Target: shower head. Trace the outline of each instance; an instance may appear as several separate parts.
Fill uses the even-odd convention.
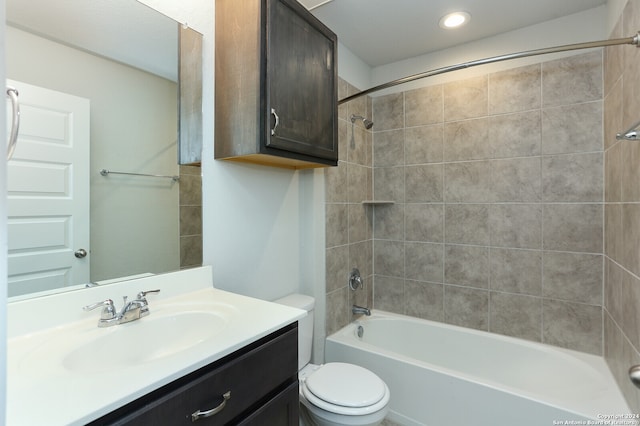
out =
[[[360,120],[364,123],[363,124],[366,129],[370,129],[372,128],[374,123],[370,120],[362,116],[352,114],[350,118],[353,124],[356,120]]]

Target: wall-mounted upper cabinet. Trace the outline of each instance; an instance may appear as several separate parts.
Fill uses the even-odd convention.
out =
[[[304,168],[336,166],[338,158],[337,111],[337,36],[295,0],[216,0],[215,97],[215,158],[299,169]]]

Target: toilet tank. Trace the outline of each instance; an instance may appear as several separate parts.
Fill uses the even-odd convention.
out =
[[[307,311],[308,315],[298,321],[298,371],[310,362],[313,338],[314,316],[314,310],[315,300],[313,297],[301,294],[292,294],[273,301],[276,303],[300,309]]]

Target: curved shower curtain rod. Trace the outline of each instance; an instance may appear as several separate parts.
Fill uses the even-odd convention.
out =
[[[566,51],[576,50],[617,45],[629,44],[639,47],[640,31],[631,37],[614,39],[581,43],[538,49],[503,55],[496,56],[462,63],[450,66],[439,68],[398,79],[382,84],[373,87],[349,96],[338,101],[338,105],[345,103],[362,96],[398,85],[424,78],[481,65],[503,61]]]

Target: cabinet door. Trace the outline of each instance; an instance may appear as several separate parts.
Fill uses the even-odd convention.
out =
[[[306,155],[337,162],[337,67],[336,36],[294,0],[268,0],[267,39],[267,94],[266,113],[269,118],[266,147]]]
[[[288,387],[255,412],[239,423],[239,426],[262,426],[266,425],[273,426],[297,426],[299,423],[299,386],[297,381]]]

